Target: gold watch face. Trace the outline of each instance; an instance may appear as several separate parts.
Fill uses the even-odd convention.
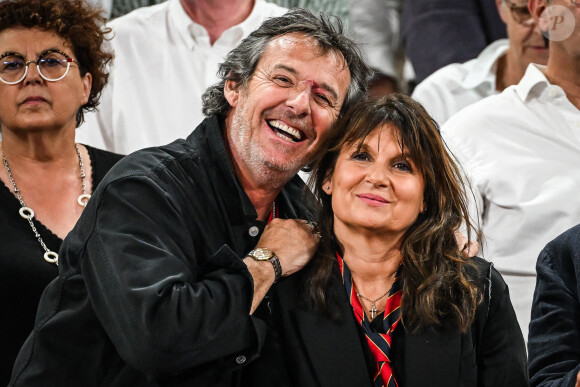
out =
[[[266,248],[258,248],[253,250],[248,254],[248,255],[254,259],[260,261],[268,260],[272,258],[275,254],[270,250]]]

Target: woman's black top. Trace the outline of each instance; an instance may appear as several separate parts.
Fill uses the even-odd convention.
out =
[[[32,330],[39,300],[46,285],[58,275],[58,266],[43,260],[44,251],[27,221],[19,215],[20,204],[10,188],[0,182],[0,314],[0,330],[1,334],[0,357],[0,385],[7,385],[10,379],[14,361],[22,345]],[[91,160],[93,189],[97,186],[107,172],[123,156],[86,146]],[[58,251],[63,241],[35,218],[34,223],[42,239],[50,250]]]

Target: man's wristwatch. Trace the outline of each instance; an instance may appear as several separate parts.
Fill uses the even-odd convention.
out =
[[[274,269],[275,275],[275,283],[281,279],[282,275],[282,270],[281,265],[279,259],[274,252],[267,248],[255,248],[246,255],[257,261],[269,261],[272,265]]]

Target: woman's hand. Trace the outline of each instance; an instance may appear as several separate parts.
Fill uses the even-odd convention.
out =
[[[455,236],[457,243],[458,247],[462,250],[463,255],[467,258],[474,257],[478,253],[479,247],[478,242],[474,241],[469,242],[465,235],[458,230],[455,232]]]

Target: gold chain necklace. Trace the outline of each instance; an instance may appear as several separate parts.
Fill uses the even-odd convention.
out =
[[[32,220],[34,217],[34,212],[31,208],[26,206],[18,188],[17,187],[3,150],[2,151],[2,157],[5,168],[14,190],[14,192],[21,206],[19,213],[21,217],[27,220],[34,234],[44,251],[44,258],[47,262],[52,263],[58,266],[58,254],[55,252],[50,250],[43,241]],[[91,196],[92,195],[86,193],[86,178],[81,154],[78,146],[75,142],[75,148],[79,162],[82,187],[82,194],[78,196],[77,203],[81,206],[86,207],[87,203]]]

